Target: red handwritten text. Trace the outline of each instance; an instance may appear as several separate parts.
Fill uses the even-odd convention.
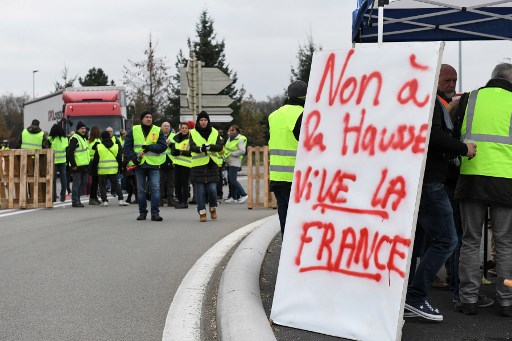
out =
[[[389,150],[399,150],[403,151],[409,148],[411,152],[415,154],[424,152],[424,147],[426,140],[426,133],[428,129],[428,124],[424,124],[419,127],[412,125],[401,124],[389,133],[386,127],[379,128],[372,124],[365,125],[365,120],[366,110],[362,108],[359,123],[354,125],[350,125],[351,116],[349,112],[344,115],[343,137],[343,141],[341,153],[343,156],[347,155],[349,148],[349,144],[348,139],[349,135],[354,136],[353,141],[354,141],[352,149],[353,154],[357,154],[360,150],[366,152],[370,155],[374,155],[377,149],[381,152],[386,152]]]
[[[321,151],[325,151],[326,147],[323,142],[323,133],[316,133],[321,120],[320,116],[320,112],[318,110],[314,110],[306,117],[305,126],[305,131],[304,146],[307,151],[311,151],[314,147],[318,147]],[[314,126],[310,132],[311,125],[315,125]]]
[[[299,246],[295,260],[300,272],[317,271],[325,271],[372,280],[379,282],[382,278],[382,271],[393,272],[402,278],[405,278],[405,261],[406,255],[403,249],[411,246],[411,240],[398,235],[391,236],[374,232],[371,237],[368,228],[364,227],[357,231],[352,227],[348,226],[340,230],[329,222],[313,221],[303,223]],[[304,253],[316,252],[316,260],[312,257],[303,257]]]

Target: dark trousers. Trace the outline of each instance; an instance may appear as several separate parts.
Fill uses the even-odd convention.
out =
[[[190,168],[178,165],[175,165],[175,190],[177,199],[179,203],[187,203],[189,195],[190,187],[189,183],[190,173]]]
[[[57,200],[57,173],[59,173],[61,187],[60,192],[60,201],[64,203],[66,196],[67,182],[66,163],[60,163],[58,164],[54,164],[53,190],[53,201],[56,202]]]
[[[277,188],[273,190],[273,192],[277,201],[277,207],[280,224],[282,237],[284,237],[284,233],[287,215],[288,205],[289,202],[291,189],[289,188]]]
[[[86,186],[87,184],[88,174],[87,170],[82,172],[78,170],[79,171],[73,171],[72,174],[73,179],[72,190],[72,204],[76,204],[81,203],[80,198],[82,191]]]
[[[89,193],[89,197],[92,199],[97,199],[98,197],[98,175],[91,175],[91,183]]]
[[[170,167],[160,168],[160,200],[162,203],[164,198],[167,198],[167,202],[170,204],[174,203],[175,183],[175,170],[174,165]]]
[[[111,189],[113,193],[116,193],[118,200],[123,200],[123,196],[122,191],[119,184],[117,180],[117,174],[110,174],[106,175],[98,175],[99,185],[101,198],[102,202],[108,202],[107,195],[107,181],[110,180],[112,188]]]

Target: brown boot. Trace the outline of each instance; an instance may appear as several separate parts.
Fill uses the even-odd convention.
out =
[[[206,214],[206,210],[202,209],[204,210],[200,210],[199,212],[200,218],[200,222],[205,222],[207,221]]]
[[[210,207],[210,211],[211,219],[213,220],[217,219],[217,216],[216,207]]]

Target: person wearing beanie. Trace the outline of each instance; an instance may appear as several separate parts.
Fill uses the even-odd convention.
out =
[[[20,149],[44,149],[48,148],[48,142],[43,132],[39,126],[40,122],[36,119],[34,119],[29,127],[25,128],[19,136],[18,139],[18,145]]]
[[[223,161],[220,153],[223,148],[222,140],[217,130],[211,126],[210,118],[207,112],[201,111],[197,116],[195,128],[190,131],[190,150],[192,153],[192,165],[190,178],[191,182],[195,184],[197,207],[201,222],[207,221],[206,214],[206,199],[208,199],[210,216],[213,220],[217,218],[217,183],[219,180],[219,167],[221,167]]]
[[[85,124],[79,121],[76,126],[76,131],[70,139],[66,155],[67,162],[70,166],[71,175],[73,179],[72,186],[72,207],[84,207],[80,199],[81,194],[84,188],[87,184],[90,159],[90,155],[88,147],[89,143],[86,135],[87,131]]]
[[[171,153],[174,157],[175,175],[175,189],[177,201],[178,201],[175,207],[177,209],[184,209],[188,208],[188,201],[190,185],[189,183],[190,175],[190,171],[192,163],[191,153],[189,149],[190,136],[189,123],[185,122],[181,122],[179,132],[173,138],[173,142],[171,145]]]
[[[284,105],[270,114],[268,118],[270,138],[268,142],[270,158],[270,191],[274,193],[277,201],[277,205],[282,237],[284,237],[284,232],[293,176],[301,124],[307,91],[307,84],[301,80],[297,80],[288,85],[288,93],[287,99]]]
[[[91,162],[91,169],[98,174],[98,179],[101,199],[102,201],[100,205],[104,207],[108,206],[107,191],[107,181],[110,180],[112,187],[112,192],[117,194],[118,206],[128,206],[129,204],[124,201],[123,194],[117,178],[117,176],[122,164],[122,151],[118,144],[113,142],[109,131],[107,130],[101,133],[101,142],[96,145],[93,158]]]
[[[151,204],[151,221],[161,221],[163,220],[159,213],[160,191],[160,174],[159,169],[161,164],[165,162],[167,145],[166,140],[163,133],[158,126],[153,125],[153,114],[149,111],[145,111],[140,114],[141,124],[135,126],[130,130],[126,136],[124,146],[124,155],[126,160],[131,162],[138,167],[135,170],[137,189],[137,198],[139,209],[139,215],[136,220],[145,220],[148,212],[147,208],[146,193],[146,183],[149,179],[150,186]]]

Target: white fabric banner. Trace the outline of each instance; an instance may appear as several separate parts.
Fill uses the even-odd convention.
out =
[[[310,76],[292,188],[271,316],[273,323],[351,339],[372,341],[399,340],[401,336],[403,307],[418,208],[441,57],[444,42],[389,44],[315,53]]]

